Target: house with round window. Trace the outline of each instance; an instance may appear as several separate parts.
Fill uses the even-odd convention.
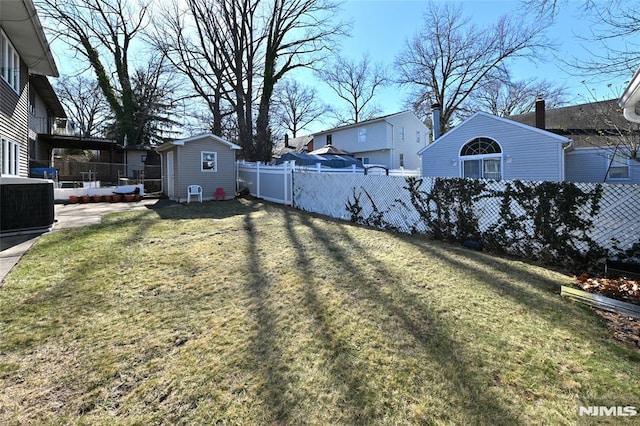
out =
[[[482,112],[478,112],[422,149],[418,153],[422,158],[422,175],[426,177],[456,177],[500,180],[565,181],[565,153],[573,147],[571,139],[534,127]]]

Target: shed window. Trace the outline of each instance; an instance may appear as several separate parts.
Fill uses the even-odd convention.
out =
[[[629,161],[627,157],[618,153],[608,156],[608,178],[613,180],[620,179],[629,179]]]
[[[500,145],[494,140],[487,138],[475,138],[463,146],[460,153],[462,167],[461,168],[462,177],[476,179],[489,179],[500,180],[502,177],[501,171],[502,157],[502,151]]]
[[[213,152],[201,151],[201,172],[217,172],[217,152]]]

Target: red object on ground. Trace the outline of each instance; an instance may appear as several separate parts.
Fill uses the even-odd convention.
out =
[[[216,187],[215,198],[217,200],[224,200],[225,198],[225,192],[223,188],[222,187],[218,187],[217,189]]]

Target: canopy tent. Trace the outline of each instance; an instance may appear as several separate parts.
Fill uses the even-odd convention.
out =
[[[312,166],[320,163],[322,166],[334,168],[345,168],[354,165],[359,168],[363,167],[362,162],[359,160],[349,156],[337,155],[321,155],[297,153],[288,153],[276,160],[276,164],[280,164],[286,161],[295,161],[296,165],[303,166]]]

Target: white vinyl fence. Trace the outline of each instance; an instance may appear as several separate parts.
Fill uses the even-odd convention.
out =
[[[259,162],[255,163],[244,162],[238,162],[238,187],[241,189],[246,188],[252,196],[270,201],[287,205],[292,205],[292,171],[294,167],[294,162],[286,162],[280,165],[266,165]]]
[[[367,175],[387,177],[387,170],[376,166],[365,169],[354,166],[345,168],[332,168],[317,164],[313,166],[297,166],[293,160],[279,165],[266,165],[259,162],[238,162],[238,184],[240,189],[246,188],[252,196],[270,201],[287,205],[293,205],[293,183],[295,179],[294,174],[317,174],[334,176],[339,175],[357,175],[362,176]],[[400,169],[388,170],[388,176],[420,176],[420,170]]]

